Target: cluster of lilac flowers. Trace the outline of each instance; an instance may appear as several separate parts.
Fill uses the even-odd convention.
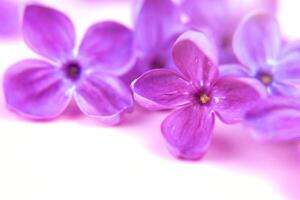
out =
[[[276,4],[274,0],[253,1],[253,5],[247,6],[226,0],[184,0],[177,5],[170,0],[142,0],[139,4],[132,29],[113,21],[105,21],[96,23],[87,30],[79,46],[78,50],[74,50],[76,43],[76,31],[70,19],[60,11],[43,5],[32,4],[25,7],[21,28],[24,40],[28,47],[44,59],[25,59],[8,68],[4,76],[3,85],[7,107],[14,112],[29,119],[46,120],[55,118],[62,114],[73,100],[80,110],[88,116],[96,118],[107,124],[118,124],[125,113],[133,112],[134,102],[151,111],[164,110],[175,110],[162,122],[161,131],[172,154],[182,159],[199,159],[206,153],[211,141],[216,116],[225,124],[243,123],[250,128],[252,135],[258,140],[287,140],[296,139],[300,134],[298,126],[300,119],[300,43],[286,43],[280,33],[279,26],[275,16]]]

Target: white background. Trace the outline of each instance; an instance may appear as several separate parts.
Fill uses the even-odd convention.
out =
[[[67,110],[63,116],[56,120],[48,122],[31,122],[20,118],[6,110],[2,91],[0,91],[0,200],[78,200],[85,199],[92,200],[97,199],[110,200],[114,199],[147,200],[161,199],[218,200],[271,200],[300,199],[300,164],[298,160],[298,143],[280,144],[261,144],[252,140],[241,126],[225,126],[219,123],[217,124],[212,145],[207,155],[203,160],[196,162],[188,162],[175,159],[167,152],[159,127],[161,122],[168,113],[148,113],[139,109],[132,115],[127,115],[123,123],[116,127],[107,127],[94,120],[81,115],[79,111],[73,107]],[[73,0],[45,0],[44,2],[65,11],[74,22],[78,32],[78,40],[88,26],[94,22],[105,19],[115,19],[130,26],[131,17],[129,5],[121,2],[118,6],[101,3],[91,5],[86,3],[81,4]],[[300,38],[300,26],[299,22],[300,14],[300,5],[294,0],[285,0],[280,7],[280,20],[284,34],[292,39]],[[21,41],[17,42],[0,43],[0,71],[1,77],[7,67],[18,60],[29,57],[36,56]]]

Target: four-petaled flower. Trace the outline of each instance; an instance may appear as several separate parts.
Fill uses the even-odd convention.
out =
[[[7,104],[9,108],[23,116],[34,119],[51,119],[58,116],[66,109],[73,97],[81,111],[87,115],[91,116],[112,124],[118,123],[123,113],[130,110],[133,104],[132,96],[130,90],[117,78],[128,71],[134,62],[134,54],[133,36],[132,31],[120,24],[109,21],[98,23],[89,28],[84,37],[78,51],[78,55],[75,58],[73,51],[75,44],[75,31],[72,23],[67,16],[57,10],[37,5],[28,5],[25,10],[23,25],[23,34],[25,42],[33,51],[47,59],[48,60],[33,59],[29,59],[21,61],[9,68],[6,73],[4,79],[4,90]]]
[[[216,114],[224,123],[233,123],[240,122],[248,108],[254,104],[260,97],[259,93],[248,84],[230,76],[226,77],[219,77],[218,74],[216,49],[210,38],[200,32],[189,31],[182,34],[175,43],[172,50],[173,58],[178,70],[164,69],[157,69],[148,71],[132,83],[132,89],[134,93],[135,100],[142,106],[151,110],[172,109],[177,109],[163,121],[161,128],[164,137],[169,145],[171,151],[175,156],[186,159],[197,159],[203,156],[209,146],[214,124]]]
[[[300,98],[300,90],[296,87],[300,82],[300,47],[299,43],[296,43],[285,45],[281,38],[278,24],[275,18],[269,15],[261,13],[257,13],[246,18],[237,29],[233,39],[233,49],[237,57],[241,64],[225,65],[221,67],[221,74],[226,75],[233,75],[241,77],[250,77],[259,80],[261,88],[265,88],[268,95],[271,96],[280,96]]]

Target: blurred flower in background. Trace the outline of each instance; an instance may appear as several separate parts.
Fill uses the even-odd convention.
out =
[[[254,11],[261,10],[272,14],[276,14],[277,4],[277,0],[182,0],[181,7],[183,11],[186,15],[188,19],[189,26],[192,28],[200,29],[212,34],[215,39],[218,46],[219,52],[220,62],[221,64],[235,62],[236,60],[232,51],[231,45],[232,43],[232,37],[235,30],[243,17],[250,13]]]

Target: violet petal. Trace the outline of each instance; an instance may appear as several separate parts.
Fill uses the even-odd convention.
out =
[[[189,79],[196,83],[198,83],[201,79],[202,86],[208,86],[217,78],[218,74],[218,70],[216,66],[217,64],[217,52],[212,40],[205,35],[201,32],[191,31],[187,31],[180,36],[175,43],[173,49],[173,55],[174,61],[179,70]]]
[[[72,95],[70,84],[66,79],[65,81],[59,68],[53,66],[41,60],[32,59],[30,60],[24,60],[14,65],[10,68],[7,71],[4,78],[4,91],[7,105],[15,112],[23,116],[33,119],[51,119],[60,115],[68,105],[71,99]]]
[[[87,75],[78,83],[75,94],[75,99],[78,105],[82,112],[89,116],[97,118],[106,123],[111,124],[115,124],[119,123],[121,119],[121,115],[125,112],[131,111],[133,104],[133,99],[131,94],[127,87],[116,77],[98,72]]]
[[[258,140],[264,141],[273,140],[290,140],[295,139],[300,137],[300,107],[299,103],[289,99],[285,98],[272,98],[259,101],[255,106],[255,107],[248,112],[245,117],[245,123],[247,127],[251,129],[252,136]]]
[[[190,85],[180,74],[172,70],[164,69],[157,69],[155,70],[151,70],[145,73],[140,77],[132,83],[132,91],[133,89],[135,99],[139,104],[148,109],[153,110],[167,109],[172,108],[189,103],[190,94],[188,93]]]
[[[75,31],[72,23],[68,17],[62,13],[54,9],[38,5],[28,5],[25,10],[23,25],[23,36],[26,43],[31,49],[42,56],[43,56],[54,61],[65,61],[72,57],[72,51],[75,45]]]
[[[258,69],[267,68],[274,65],[273,61],[274,62],[279,54],[280,49],[281,45],[281,38],[278,24],[275,18],[271,16],[264,14],[255,14],[257,15],[252,15],[244,20],[239,26],[234,36],[233,41],[233,47],[235,54],[241,63],[250,68],[254,74]]]
[[[132,31],[126,27],[118,23],[110,21],[98,23],[92,26],[88,29],[80,46],[79,53],[79,59],[83,65],[92,69],[116,75],[123,75],[134,66],[135,57],[133,35]]]
[[[230,124],[239,122],[243,119],[244,115],[248,110],[256,101],[260,99],[260,94],[251,86],[245,82],[239,80],[231,77],[221,77],[215,84],[211,93],[212,98],[213,96],[213,107],[216,112],[222,121]]]
[[[219,68],[220,74],[221,76],[225,76],[230,75],[240,77],[248,77],[250,73],[249,69],[239,64],[228,64],[224,65],[220,65]]]
[[[210,144],[212,131],[214,126],[214,115],[209,111],[207,107],[201,106],[188,106],[175,111],[164,120],[161,127],[163,135],[168,143],[171,153],[180,158],[192,160],[201,158],[206,152]]]

